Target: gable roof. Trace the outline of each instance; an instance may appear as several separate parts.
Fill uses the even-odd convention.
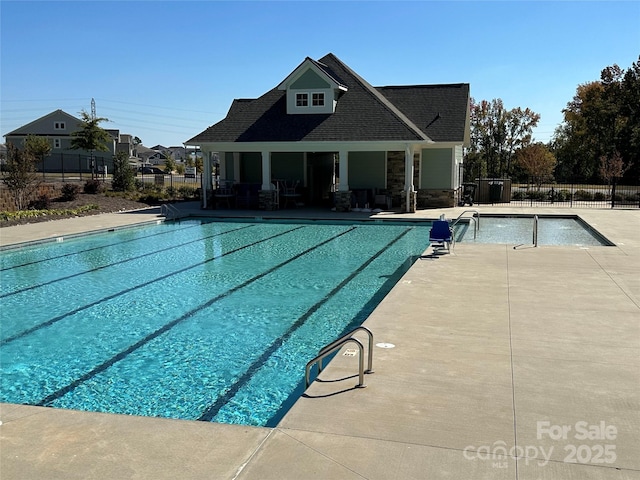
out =
[[[257,99],[238,99],[234,100],[225,119],[213,125],[186,142],[192,144],[223,142],[364,141],[405,141],[409,142],[452,141],[463,141],[469,91],[468,86],[456,88],[442,88],[438,91],[423,87],[384,87],[377,90],[332,54],[328,54],[317,62],[307,58],[294,72],[298,71],[305,62],[310,61],[338,84],[343,85],[333,114],[312,114],[288,115],[286,111],[286,91],[281,90],[282,83]],[[437,111],[457,125],[449,131],[445,122],[430,122]],[[439,99],[437,107],[429,108],[419,103],[433,100],[433,95],[444,95],[448,98]],[[431,138],[427,130],[447,140]]]
[[[10,136],[25,136],[31,134],[44,135],[61,136],[68,135],[79,128],[81,121],[80,119],[69,114],[60,109],[58,109],[16,129],[11,132],[4,135],[5,137]],[[67,122],[67,128],[63,131],[54,129],[54,121]]]
[[[328,66],[318,61],[314,60],[307,56],[302,63],[278,85],[278,90],[286,90],[289,85],[296,79],[300,77],[300,75],[309,70],[309,67],[324,76],[329,83],[332,84],[333,88],[336,88],[347,91],[347,87]]]

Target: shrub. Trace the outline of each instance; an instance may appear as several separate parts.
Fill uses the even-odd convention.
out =
[[[184,185],[178,188],[179,194],[185,199],[195,198],[199,198],[199,194],[198,189],[190,186]]]
[[[66,183],[68,184],[64,184],[61,190],[61,197],[63,201],[71,201],[77,199],[80,192],[80,186],[77,184],[72,184]]]
[[[105,189],[104,184],[98,180],[92,179],[94,180],[89,180],[85,183],[84,188],[84,193],[89,194],[95,194],[102,193]]]
[[[544,191],[536,190],[538,191],[529,191],[526,197],[532,200],[541,201],[547,200],[549,197],[549,193]]]
[[[524,191],[521,190],[517,190],[512,193],[512,199],[515,200],[524,200],[526,196]]]
[[[51,205],[51,199],[49,195],[45,193],[40,195],[37,199],[29,203],[29,209],[36,210],[49,210]]]
[[[603,201],[607,199],[607,195],[601,192],[597,192],[593,195],[593,199],[596,201]]]
[[[564,189],[557,191],[555,196],[555,200],[559,202],[566,201],[570,200],[571,196],[571,194],[568,190]]]
[[[590,192],[582,189],[578,189],[574,194],[574,198],[575,200],[579,200],[588,201],[593,200],[593,194]]]

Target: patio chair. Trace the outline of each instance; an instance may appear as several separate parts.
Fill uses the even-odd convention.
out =
[[[451,252],[451,247],[455,242],[453,229],[452,228],[447,220],[435,220],[432,225],[429,236],[429,241],[435,243],[434,248],[446,248],[447,252]]]
[[[294,208],[298,206],[298,204],[301,194],[297,190],[298,184],[299,186],[299,181],[294,181],[290,183],[285,181],[284,188],[282,191],[283,202],[283,206],[285,209],[290,202]]]

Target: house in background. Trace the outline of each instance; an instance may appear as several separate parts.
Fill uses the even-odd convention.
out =
[[[257,99],[234,99],[226,118],[187,141],[185,145],[199,147],[203,154],[205,172],[211,171],[213,159],[218,158],[220,181],[242,185],[254,185],[259,192],[259,206],[268,210],[276,204],[279,185],[296,185],[305,204],[335,206],[338,211],[350,210],[357,202],[360,207],[382,201],[407,212],[413,212],[418,208],[454,206],[456,194],[461,184],[463,146],[469,145],[469,84],[455,84],[373,87],[332,53],[316,61],[308,57],[277,86]],[[215,185],[207,174],[203,181],[207,195],[203,195],[205,209],[210,204]]]
[[[5,135],[6,142],[13,144],[17,149],[22,149],[27,136],[31,135],[47,137],[51,143],[51,152],[44,160],[44,165],[37,165],[37,168],[50,172],[72,171],[79,172],[92,172],[91,159],[93,154],[96,170],[106,166],[111,173],[113,164],[113,157],[119,151],[127,152],[131,158],[133,152],[132,135],[121,134],[118,129],[105,129],[111,138],[106,146],[108,151],[97,151],[91,152],[71,149],[72,133],[78,130],[83,121],[59,109],[22,126]]]
[[[165,152],[165,147],[157,146],[150,148],[139,145],[137,148],[137,155],[139,160],[142,165],[164,165],[167,159],[167,157],[164,152]]]

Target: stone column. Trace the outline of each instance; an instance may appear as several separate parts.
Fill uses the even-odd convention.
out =
[[[347,212],[351,210],[351,191],[336,191],[335,194],[335,207],[337,212]]]

